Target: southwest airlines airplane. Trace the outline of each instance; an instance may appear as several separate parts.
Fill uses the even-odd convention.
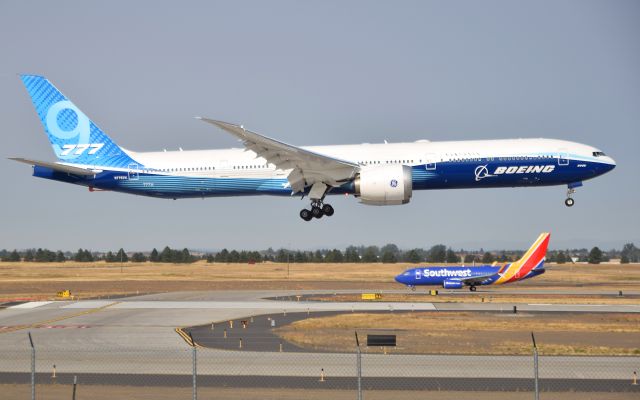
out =
[[[312,207],[300,211],[300,217],[305,220],[333,215],[334,208],[324,201],[327,194],[352,194],[366,205],[397,205],[409,203],[414,190],[461,188],[484,188],[530,186],[567,185],[566,206],[575,204],[571,196],[583,182],[612,170],[617,164],[599,149],[579,143],[550,139],[525,139],[431,142],[423,139],[417,142],[298,147],[252,132],[239,125],[198,117],[240,139],[245,147],[240,149],[153,152],[135,152],[120,147],[43,76],[21,75],[23,81],[59,161],[53,162],[21,158],[11,159],[33,165],[33,176],[89,187],[91,191],[104,190],[171,199],[258,195],[308,196]]]
[[[396,281],[406,285],[413,290],[420,285],[440,285],[447,289],[459,289],[466,285],[472,291],[476,291],[476,286],[483,285],[498,285],[527,279],[545,273],[544,262],[550,237],[550,233],[542,233],[527,252],[518,261],[500,266],[489,265],[474,267],[421,267],[410,269],[395,277]]]

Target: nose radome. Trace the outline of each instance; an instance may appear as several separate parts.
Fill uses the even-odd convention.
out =
[[[603,166],[604,172],[607,172],[613,170],[616,166],[617,165],[614,159],[610,157],[607,156],[607,163],[601,165]]]

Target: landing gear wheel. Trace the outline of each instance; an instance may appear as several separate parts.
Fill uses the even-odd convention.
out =
[[[475,287],[477,286],[470,286],[469,289],[470,291],[475,292],[477,288]]]
[[[300,212],[300,216],[303,220],[308,221],[310,221],[311,220],[313,216],[311,211],[306,209],[302,209]]]
[[[320,207],[314,206],[313,205],[311,212],[312,216],[319,219],[320,218],[324,215],[322,210]]]
[[[415,286],[411,286],[410,289],[412,291],[416,291],[416,287]]]
[[[324,204],[322,207],[322,211],[324,215],[328,216],[332,216],[334,213],[334,208],[329,204]]]
[[[565,201],[565,205],[568,207],[572,207],[574,204],[574,199],[571,198],[567,198]]]

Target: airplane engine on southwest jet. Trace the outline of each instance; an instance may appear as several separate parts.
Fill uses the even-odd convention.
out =
[[[412,167],[403,165],[392,165],[376,167],[378,166],[365,167],[358,173],[355,179],[355,196],[360,198],[361,203],[369,205],[396,205],[405,204],[410,201],[412,194]]]
[[[447,279],[443,281],[443,288],[448,289],[461,289],[463,285],[463,283],[459,280],[453,280]]]

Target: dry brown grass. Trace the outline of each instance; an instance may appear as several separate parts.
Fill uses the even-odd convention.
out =
[[[53,296],[57,290],[72,288],[81,296],[108,295],[141,292],[153,292],[183,290],[234,289],[401,289],[402,285],[396,284],[393,277],[413,265],[403,263],[391,264],[289,264],[278,263],[244,264],[226,264],[199,262],[191,264],[125,263],[122,267],[119,263],[109,264],[104,262],[84,263],[69,262],[63,263],[22,263],[0,263],[0,298],[39,296]],[[516,285],[543,290],[574,289],[578,288],[608,290],[640,289],[640,264],[626,265],[602,265],[551,265],[545,274],[530,280],[503,286],[512,288]]]
[[[401,353],[454,354],[529,354],[531,350],[530,332],[535,332],[539,340],[541,355],[640,355],[640,344],[636,341],[640,330],[640,314],[560,314],[539,316],[527,315],[471,313],[467,312],[442,312],[434,313],[414,312],[409,313],[354,313],[301,320],[275,330],[279,336],[299,346],[318,350],[347,351],[353,347],[353,332],[357,331],[364,334],[384,332],[397,334],[398,346],[392,351]],[[371,348],[367,351],[379,352],[380,349]]]
[[[328,375],[326,383],[318,384],[327,388],[280,389],[262,388],[219,388],[202,386],[198,387],[198,394],[201,398],[223,400],[260,399],[265,400],[298,400],[302,398],[306,400],[350,400],[355,397],[354,390],[332,390],[332,377]],[[77,388],[78,398],[96,400],[130,399],[147,400],[171,400],[191,397],[191,387],[159,387],[96,385],[84,385],[80,383]],[[457,391],[423,391],[371,390],[365,389],[365,395],[368,400],[414,400],[418,397],[436,400],[458,400],[468,398],[476,400],[529,400],[532,395],[528,392],[504,392],[475,391],[471,392]],[[576,392],[544,392],[544,398],[548,400],[619,400],[635,398],[633,393],[595,392],[582,393]],[[53,384],[49,385],[38,385],[36,391],[37,395],[50,400],[68,400],[71,396],[71,385]],[[30,398],[30,386],[25,384],[0,384],[0,391],[5,399],[23,399]]]

